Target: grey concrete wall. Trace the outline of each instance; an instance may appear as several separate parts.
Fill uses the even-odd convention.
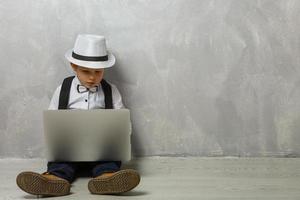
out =
[[[83,1],[79,0],[0,0],[0,114],[0,157],[41,157],[43,153],[42,110],[47,108],[54,89],[59,85],[64,77],[73,73],[64,58],[64,53],[71,48],[78,33],[88,33],[101,34],[107,36],[107,44],[116,56],[117,62],[115,67],[106,71],[106,77],[118,86],[123,96],[125,105],[132,110],[133,132],[133,148],[135,155],[252,156],[296,156],[300,154],[300,1],[294,0],[201,0],[139,0],[100,0]]]

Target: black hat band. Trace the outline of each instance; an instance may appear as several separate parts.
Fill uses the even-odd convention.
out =
[[[108,55],[104,56],[84,56],[77,54],[73,52],[72,53],[72,57],[79,60],[88,61],[107,61],[108,59]]]

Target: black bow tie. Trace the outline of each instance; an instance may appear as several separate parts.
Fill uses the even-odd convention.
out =
[[[77,89],[78,93],[83,93],[89,91],[93,93],[98,91],[98,86],[96,86],[89,88],[84,87],[86,86],[81,85],[77,85]]]

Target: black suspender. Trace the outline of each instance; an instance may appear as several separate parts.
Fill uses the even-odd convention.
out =
[[[70,90],[72,82],[75,76],[73,76],[65,78],[62,84],[59,98],[59,104],[58,109],[67,109],[67,107],[69,100]]]
[[[59,104],[58,109],[68,109],[67,107],[68,105],[70,93],[71,85],[73,80],[75,76],[72,76],[65,78],[62,84],[60,93],[59,98]],[[103,79],[102,78],[101,85],[102,89],[104,93],[105,107],[105,109],[113,109],[112,91],[111,87],[112,86],[108,83]]]
[[[105,109],[113,109],[113,102],[112,95],[112,91],[111,87],[109,83],[103,79],[102,78],[101,85],[101,86],[105,96]]]

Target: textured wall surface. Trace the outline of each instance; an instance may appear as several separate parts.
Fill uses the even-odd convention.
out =
[[[64,53],[71,48],[78,33],[88,33],[101,34],[107,37],[107,45],[117,57],[117,64],[106,72],[106,78],[117,85],[123,96],[124,103],[132,112],[133,130],[133,150],[136,155],[263,156],[296,156],[300,154],[300,0],[226,0],[162,0],[123,0],[68,0],[64,1],[54,0],[0,0],[0,114],[0,157],[41,157],[43,153],[43,139],[42,110],[47,109],[52,94],[64,77],[73,74],[64,57]]]

